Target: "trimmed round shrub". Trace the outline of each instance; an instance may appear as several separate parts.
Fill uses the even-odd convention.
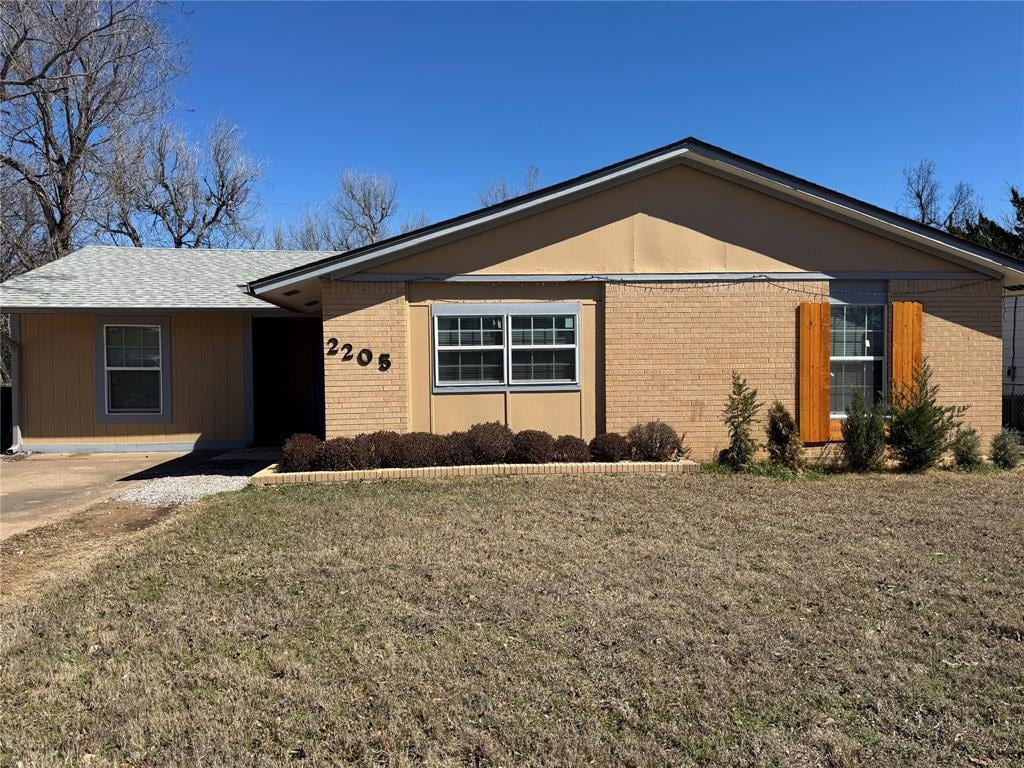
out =
[[[398,440],[397,459],[397,466],[406,468],[440,466],[446,463],[448,459],[448,452],[447,441],[443,436],[426,432],[412,432],[401,435]]]
[[[597,436],[591,440],[589,447],[592,460],[599,462],[618,462],[630,457],[630,447],[625,437],[617,433],[606,433]]]
[[[378,431],[373,433],[357,435],[355,439],[359,468],[363,469],[384,468],[391,468],[399,466],[399,434],[393,431]]]
[[[282,448],[282,454],[281,469],[286,472],[299,472],[310,471],[317,467],[320,459],[320,454],[324,444],[320,438],[308,433],[297,433],[287,439]]]
[[[492,464],[501,463],[505,461],[512,446],[513,433],[507,426],[498,422],[487,422],[473,425],[467,434],[475,464]]]
[[[644,461],[671,461],[684,453],[681,438],[671,426],[658,420],[642,424],[638,424],[631,428],[626,436],[633,459]]]
[[[1002,469],[1014,469],[1022,460],[1022,449],[1020,436],[1015,430],[1004,428],[994,436],[991,445],[991,458],[994,464]]]
[[[539,430],[523,430],[514,435],[511,448],[508,455],[508,460],[513,463],[534,464],[549,463],[553,461],[554,447],[554,439],[549,433]]]
[[[472,446],[468,432],[462,431],[456,431],[449,434],[446,439],[447,449],[447,454],[445,464],[451,466],[474,465],[476,461]]]
[[[951,449],[955,466],[960,469],[973,470],[982,466],[983,460],[980,437],[974,428],[960,428],[951,442]]]
[[[318,465],[320,469],[327,471],[341,471],[361,468],[357,465],[357,453],[354,439],[346,437],[338,437],[325,442],[320,453]]]
[[[575,463],[584,462],[589,462],[591,459],[591,453],[587,442],[578,436],[572,435],[561,435],[554,441],[553,460],[556,462],[571,462]]]

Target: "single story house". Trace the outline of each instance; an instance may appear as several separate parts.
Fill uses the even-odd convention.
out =
[[[987,441],[1000,426],[1003,355],[1001,301],[1008,288],[1024,286],[1024,264],[913,221],[691,138],[520,197],[345,253],[89,247],[2,284],[0,308],[15,315],[17,444],[35,451],[172,450],[278,442],[296,430],[335,436],[378,430],[452,432],[486,420],[589,438],[602,431],[625,431],[638,422],[661,418],[679,429],[697,460],[712,457],[727,441],[720,414],[736,369],[769,401],[778,399],[796,414],[805,443],[835,441],[846,404],[857,390],[872,402],[927,357],[944,400],[971,406],[966,418]]]

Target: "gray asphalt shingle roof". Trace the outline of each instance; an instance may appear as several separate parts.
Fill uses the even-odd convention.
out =
[[[4,310],[37,309],[269,309],[269,304],[245,294],[239,286],[265,276],[306,264],[338,252],[202,249],[140,248],[104,246],[87,246],[63,258],[0,283],[0,305]]]

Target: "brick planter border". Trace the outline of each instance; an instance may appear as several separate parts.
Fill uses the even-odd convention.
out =
[[[279,472],[275,463],[252,476],[251,483],[258,486],[315,483],[335,483],[362,480],[408,479],[431,479],[476,476],[562,475],[603,474],[684,474],[697,472],[699,468],[695,462],[686,460],[679,462],[619,462],[613,463],[599,462],[575,463],[470,465],[458,466],[410,468],[397,468],[339,471],[317,471],[290,473]]]

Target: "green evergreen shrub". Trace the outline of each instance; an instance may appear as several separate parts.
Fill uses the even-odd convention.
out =
[[[983,465],[983,457],[981,447],[981,439],[974,428],[959,428],[951,443],[951,449],[955,466],[960,469],[971,470],[977,469]]]
[[[523,430],[513,436],[511,448],[508,453],[508,461],[512,463],[531,464],[538,464],[549,463],[553,461],[554,447],[554,439],[549,433],[539,430]]]
[[[684,454],[682,440],[674,428],[664,422],[656,420],[649,422],[635,425],[629,431],[626,437],[632,459],[640,461],[671,461]]]
[[[314,435],[306,433],[297,433],[288,438],[282,447],[282,454],[281,469],[286,472],[304,472],[313,470],[318,466],[323,445],[323,441]]]
[[[553,461],[558,462],[570,462],[574,463],[587,462],[591,461],[591,453],[587,442],[578,436],[572,435],[562,435],[555,440]]]
[[[1022,457],[1021,435],[1012,429],[1004,428],[994,436],[991,445],[990,457],[995,465],[1002,469],[1012,469],[1020,464]]]
[[[897,460],[905,471],[918,471],[934,467],[948,450],[959,425],[959,419],[968,408],[960,406],[944,406],[937,403],[939,386],[931,383],[931,368],[926,360],[917,369],[910,384],[894,384],[891,407],[889,443]]]
[[[768,412],[766,431],[768,453],[771,462],[778,465],[797,472],[803,464],[803,445],[799,437],[799,430],[794,418],[782,403],[776,400]]]
[[[505,462],[512,445],[513,433],[507,426],[498,422],[487,422],[473,425],[468,432],[468,438],[474,458],[474,464],[493,464]]]
[[[630,447],[625,437],[615,432],[598,435],[592,439],[589,446],[592,460],[598,462],[620,462],[630,457]]]
[[[869,410],[860,391],[855,391],[846,411],[846,418],[842,421],[841,429],[843,440],[841,447],[842,453],[848,468],[856,472],[874,471],[881,468],[885,453],[885,422],[882,407],[878,405]]]
[[[732,371],[732,389],[722,413],[724,422],[729,430],[730,443],[719,455],[719,461],[736,470],[748,466],[753,459],[758,447],[751,434],[752,425],[762,405],[757,402],[757,390],[749,387],[746,380],[738,372]]]

